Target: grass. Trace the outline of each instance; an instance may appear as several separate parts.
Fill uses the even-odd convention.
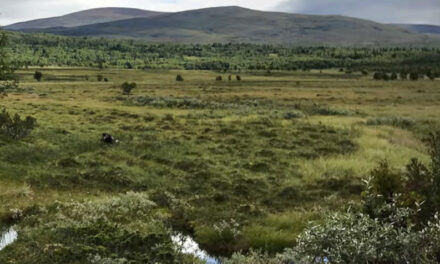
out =
[[[361,181],[382,160],[387,159],[393,167],[401,168],[413,157],[428,161],[421,139],[438,125],[440,95],[437,81],[404,82],[376,82],[357,74],[348,79],[334,71],[296,73],[276,72],[269,76],[256,73],[241,73],[242,81],[215,80],[217,72],[183,71],[184,82],[175,82],[177,71],[100,70],[73,68],[47,68],[39,70],[51,78],[38,82],[31,79],[35,69],[20,72],[20,89],[10,92],[1,102],[8,112],[36,117],[38,125],[29,136],[19,141],[0,137],[0,218],[3,225],[18,223],[21,237],[34,239],[41,250],[60,240],[60,233],[45,230],[43,223],[53,216],[52,226],[67,228],[57,214],[67,214],[56,206],[99,206],[128,192],[134,192],[157,204],[147,225],[160,218],[161,234],[166,234],[168,227],[193,235],[203,248],[216,255],[229,255],[235,251],[257,248],[273,253],[294,245],[296,237],[310,220],[319,219],[325,212],[346,208],[348,200],[357,200],[362,189]],[[15,252],[28,248],[30,243],[23,238],[0,253],[0,262],[32,263]],[[110,133],[119,140],[119,144],[106,146],[99,141],[102,133]],[[150,232],[140,224],[127,218],[124,223],[131,229],[126,232]],[[138,83],[130,96],[121,94],[120,85],[126,81]],[[112,247],[103,239],[101,252],[90,252],[99,257],[111,257]],[[77,246],[92,246],[78,241],[67,241],[65,255]],[[126,239],[113,229],[108,229],[108,239]],[[97,74],[109,79],[98,83]],[[96,231],[94,223],[86,228]],[[218,231],[218,225],[223,225],[223,233]],[[138,199],[129,195],[122,199]],[[72,226],[85,224],[79,221]],[[409,127],[405,120],[412,120]],[[133,261],[143,260],[134,256]]]

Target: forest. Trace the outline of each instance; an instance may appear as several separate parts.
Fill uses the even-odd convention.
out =
[[[348,48],[324,47],[301,47],[273,45],[217,43],[209,44],[193,44],[149,43],[137,40],[126,40],[85,37],[67,37],[44,34],[38,34],[10,33],[12,59],[20,67],[41,66],[39,67],[52,66],[85,67],[139,69],[174,69],[197,70],[230,71],[272,71],[276,70],[291,71],[306,71],[312,69],[345,68],[348,72],[353,71],[365,72],[372,71],[400,72],[404,71],[425,74],[429,71],[436,74],[440,73],[440,48]]]

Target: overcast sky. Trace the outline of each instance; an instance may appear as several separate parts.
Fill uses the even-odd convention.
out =
[[[298,13],[319,14],[338,14],[369,19],[381,22],[390,23],[417,23],[436,24],[440,25],[440,0],[269,0],[271,1],[263,0],[0,0],[0,25],[5,25],[21,21],[61,15],[90,8],[103,7],[131,7],[159,11],[177,11],[216,6],[237,5],[250,8],[262,10],[281,11]]]

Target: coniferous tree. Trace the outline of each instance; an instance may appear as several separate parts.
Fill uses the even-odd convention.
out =
[[[13,68],[11,63],[8,59],[8,52],[7,54],[6,48],[8,41],[6,34],[4,32],[0,32],[0,81],[5,81],[14,79],[14,68]]]

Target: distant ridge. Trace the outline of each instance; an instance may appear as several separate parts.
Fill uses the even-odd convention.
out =
[[[88,10],[60,17],[44,19],[38,23],[31,22],[20,23],[5,27],[6,29],[27,32],[43,32],[71,36],[96,36],[101,37],[141,39],[154,42],[204,43],[220,42],[225,43],[256,43],[306,45],[353,46],[376,46],[397,45],[401,46],[424,45],[428,43],[440,43],[438,39],[393,25],[388,25],[362,19],[340,16],[327,16],[295,14],[278,12],[267,12],[248,9],[236,6],[216,7],[172,13],[155,12],[136,9],[122,9],[116,8]],[[80,16],[82,21],[85,25],[74,26]],[[124,15],[133,17],[123,19]],[[69,21],[58,22],[69,18]]]
[[[140,17],[152,17],[163,14],[163,12],[148,11],[146,10],[130,8],[119,8],[109,7],[107,8],[97,8],[73,13],[62,16],[49,18],[40,19],[17,23],[6,26],[5,29],[10,30],[37,29],[42,29],[56,27],[64,27],[68,28],[93,24],[109,22]]]
[[[408,30],[413,32],[427,34],[439,34],[440,36],[440,26],[436,25],[418,24],[394,24],[397,26]]]

